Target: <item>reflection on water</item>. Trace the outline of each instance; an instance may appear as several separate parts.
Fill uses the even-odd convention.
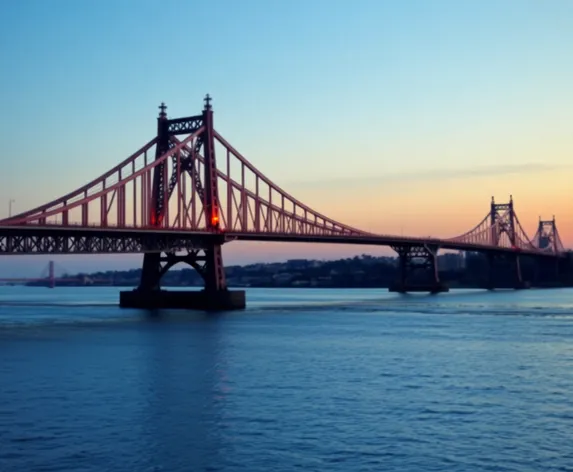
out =
[[[85,471],[292,470],[475,470],[566,470],[573,461],[573,368],[573,290],[505,292],[457,291],[436,296],[391,294],[374,290],[249,290],[247,311],[211,316],[174,311],[145,312],[117,309],[118,290],[112,288],[56,289],[0,287],[0,472],[31,470]]]

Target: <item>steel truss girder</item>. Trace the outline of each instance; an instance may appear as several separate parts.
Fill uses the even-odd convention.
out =
[[[161,252],[170,251],[197,250],[213,246],[212,238],[207,236],[195,236],[183,237],[179,235],[172,235],[163,233],[133,234],[112,233],[78,234],[63,235],[46,233],[38,234],[20,235],[16,234],[0,235],[0,254],[5,255],[73,254],[102,254],[125,253]]]

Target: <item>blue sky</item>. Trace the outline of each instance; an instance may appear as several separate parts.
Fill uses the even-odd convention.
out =
[[[213,95],[217,129],[261,170],[310,205],[348,223],[382,232],[406,231],[418,234],[454,233],[485,214],[490,195],[517,194],[532,225],[538,213],[561,211],[563,221],[571,215],[565,176],[573,149],[573,63],[570,58],[573,44],[573,1],[392,1],[372,0],[208,1],[38,1],[24,0],[4,3],[0,20],[0,96],[3,107],[0,124],[3,149],[0,155],[0,215],[6,215],[8,198],[14,198],[19,211],[69,191],[116,164],[153,136],[158,103],[166,101],[171,117],[198,113],[204,93]],[[297,256],[301,252],[332,257],[332,249],[288,247],[259,252],[264,258]],[[454,191],[465,208],[449,205]],[[376,221],[362,209],[376,207]],[[259,259],[255,248],[248,257]]]

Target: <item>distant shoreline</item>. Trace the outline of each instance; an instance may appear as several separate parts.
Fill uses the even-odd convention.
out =
[[[387,289],[399,279],[398,259],[394,257],[376,257],[363,255],[350,258],[328,261],[299,259],[278,263],[265,263],[240,266],[230,266],[225,268],[227,286],[241,288],[331,288],[336,289],[365,288]],[[471,253],[466,254],[451,253],[438,256],[439,281],[451,288],[479,289],[485,287],[489,277],[489,269],[487,259],[484,255]],[[109,271],[71,275],[66,273],[54,282],[57,287],[100,287],[107,286],[131,289],[138,287],[141,276],[141,268],[121,271]],[[203,287],[203,280],[195,270],[190,268],[168,271],[161,280],[163,287],[199,289]],[[524,280],[535,280],[536,265],[524,258],[520,264]],[[32,280],[27,283],[6,283],[5,285],[13,285],[39,287],[51,285],[48,278],[40,280]],[[424,273],[413,277],[412,283],[418,283],[423,280]]]

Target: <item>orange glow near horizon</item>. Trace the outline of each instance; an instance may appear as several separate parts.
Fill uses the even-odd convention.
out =
[[[443,179],[439,177],[418,182],[384,184],[366,183],[345,193],[335,188],[298,188],[297,196],[314,208],[342,222],[364,230],[382,234],[400,234],[416,236],[453,237],[473,229],[489,212],[491,196],[499,203],[509,202],[509,194],[513,195],[515,210],[520,222],[530,237],[536,232],[539,218],[550,219],[555,215],[560,236],[565,247],[573,247],[573,208],[569,195],[569,180],[565,172],[554,171],[531,175],[468,177],[457,179]],[[551,182],[551,186],[539,185],[539,181]]]

